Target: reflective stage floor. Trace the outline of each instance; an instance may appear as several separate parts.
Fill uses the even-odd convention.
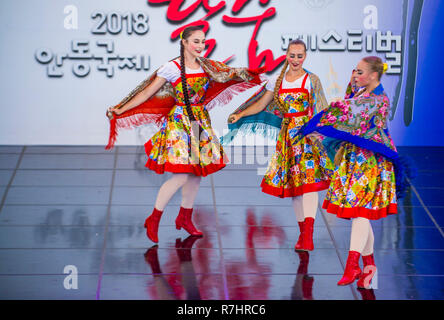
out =
[[[276,198],[262,193],[259,186],[272,148],[259,155],[254,148],[226,148],[232,163],[223,170],[203,179],[196,201],[194,222],[206,235],[202,238],[190,238],[185,231],[175,229],[174,220],[178,212],[181,196],[179,191],[167,207],[161,221],[158,246],[147,239],[143,225],[146,216],[151,213],[158,188],[170,175],[158,175],[144,168],[146,158],[141,147],[118,147],[109,152],[100,147],[72,147],[0,146],[0,299],[231,299],[259,299],[282,300],[295,299],[350,300],[373,299],[444,299],[444,148],[409,147],[399,148],[400,153],[411,157],[418,169],[418,176],[413,180],[405,198],[399,202],[399,214],[372,223],[375,235],[375,259],[378,271],[373,280],[373,289],[359,291],[355,284],[339,288],[336,284],[343,274],[348,251],[351,222],[339,219],[319,208],[315,224],[314,238],[315,250],[309,254],[297,253],[293,249],[299,235],[299,230],[290,200]],[[318,197],[321,206],[325,192]]]

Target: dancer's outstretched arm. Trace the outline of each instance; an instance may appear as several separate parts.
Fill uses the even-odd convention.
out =
[[[165,84],[167,80],[163,77],[157,76],[150,85],[136,95],[123,106],[121,107],[117,106],[108,108],[108,111],[112,112],[118,115],[122,114],[122,113],[131,109],[139,105],[150,98]]]
[[[264,95],[261,98],[261,99],[256,102],[246,109],[242,111],[237,114],[231,114],[228,119],[229,123],[235,123],[243,117],[244,117],[256,114],[264,110],[273,100],[274,96],[273,92],[269,91],[266,91]]]

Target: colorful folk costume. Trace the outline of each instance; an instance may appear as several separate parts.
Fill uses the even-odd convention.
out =
[[[345,100],[335,102],[311,119],[300,131],[298,135],[302,139],[311,133],[316,132],[324,138],[322,142],[328,151],[330,157],[336,164],[335,170],[323,204],[324,209],[340,218],[357,220],[362,219],[375,220],[397,213],[397,199],[402,192],[405,184],[402,165],[395,146],[387,128],[387,118],[390,108],[389,100],[381,84],[370,93],[359,95],[358,89],[349,85],[346,93]],[[350,251],[344,275],[338,285],[350,284],[357,277],[361,275],[358,286],[363,287],[364,279],[367,274],[362,274],[358,264],[360,253],[356,251]],[[364,267],[374,267],[373,250],[373,239],[371,243],[371,254],[362,253]],[[372,230],[370,226],[369,238],[374,239]]]
[[[180,59],[175,59],[165,64],[131,92],[118,106],[122,106],[153,82],[156,76],[164,77],[167,81],[156,94],[141,104],[118,115],[114,115],[110,122],[110,131],[109,142],[106,149],[112,148],[116,140],[118,130],[124,128],[131,128],[141,125],[154,123],[160,126],[160,130],[145,144],[145,150],[148,157],[146,167],[160,174],[167,172],[193,175],[199,177],[204,177],[225,167],[228,160],[220,143],[211,126],[211,121],[208,111],[215,106],[227,104],[235,94],[261,84],[260,74],[266,69],[251,70],[244,68],[232,68],[222,63],[208,59],[199,57],[200,69],[195,70],[187,68],[185,72],[190,108],[186,106],[184,98],[184,89],[182,85]],[[181,208],[180,214],[176,220],[176,226],[179,230],[181,226],[191,234],[200,235],[190,222],[192,209]],[[156,218],[152,228],[151,233],[148,237],[157,243],[157,229],[160,218],[161,212],[155,208],[152,216]],[[144,226],[147,227],[150,216]]]
[[[397,213],[397,199],[396,195],[398,178],[395,172],[395,166],[399,161],[398,153],[387,128],[387,117],[390,106],[390,102],[381,84],[369,94],[364,94],[353,99],[355,93],[350,85],[344,101],[332,103],[330,107],[313,118],[301,131],[301,135],[304,136],[315,131],[327,137],[323,142],[332,158],[336,157],[337,165],[323,204],[323,208],[339,217],[348,219],[359,217],[375,220]]]
[[[302,203],[302,195],[327,189],[330,183],[330,178],[333,171],[333,163],[329,160],[326,150],[318,140],[307,137],[295,142],[299,129],[316,114],[326,108],[327,104],[319,78],[314,74],[306,70],[306,74],[293,82],[287,82],[284,77],[279,88],[278,97],[280,104],[275,100],[260,113],[242,118],[234,124],[229,124],[230,133],[223,137],[224,144],[231,141],[238,132],[245,133],[261,133],[268,137],[275,137],[278,129],[276,150],[270,161],[267,171],[262,181],[261,186],[263,192],[277,197],[284,198],[290,197],[294,200],[298,197]],[[312,234],[313,230],[314,217],[299,220],[301,235],[295,249],[300,250],[313,250]],[[274,92],[278,77],[271,79],[262,89],[234,112],[235,114],[240,112],[259,100],[266,90]],[[314,211],[317,207],[317,196],[314,203]]]
[[[110,132],[109,141],[106,149],[111,149],[114,145],[119,129],[127,129],[147,124],[154,123],[160,125],[160,129],[145,145],[148,158],[146,167],[160,174],[165,172],[184,173],[191,173],[201,176],[206,176],[223,168],[227,160],[224,152],[211,126],[211,120],[208,113],[214,106],[227,104],[236,93],[242,92],[261,83],[259,75],[265,70],[250,70],[243,68],[232,68],[222,63],[204,58],[198,58],[201,65],[199,70],[186,69],[186,78],[190,100],[194,117],[201,130],[200,141],[195,152],[191,152],[192,142],[191,136],[192,126],[185,107],[182,84],[180,80],[180,66],[177,59],[170,61],[154,72],[149,78],[144,81],[119,103],[121,107],[144,89],[159,75],[169,80],[154,96],[138,106],[119,115],[115,115],[110,121]],[[201,152],[203,148],[207,152]]]

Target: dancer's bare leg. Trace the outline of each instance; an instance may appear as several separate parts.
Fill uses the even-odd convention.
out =
[[[201,176],[197,176],[190,174],[185,184],[183,185],[182,190],[182,199],[181,206],[188,209],[193,208],[194,202],[198,192],[200,185],[202,179]]]
[[[318,207],[318,192],[309,192],[311,193],[307,193],[303,194],[302,198],[302,202],[304,218],[306,218],[310,217],[314,219],[315,219]]]
[[[305,218],[304,216],[303,205],[303,198],[302,196],[292,197],[292,202],[295,214],[298,222],[303,222]]]
[[[369,232],[368,236],[367,241],[362,252],[362,256],[367,256],[373,254],[374,250],[374,235],[371,224],[369,224]]]
[[[350,245],[350,251],[354,251],[362,253],[368,241],[371,228],[370,221],[365,218],[359,217],[353,219],[352,224],[351,236]]]
[[[189,174],[183,173],[173,173],[172,177],[165,182],[161,187],[158,192],[155,204],[155,208],[160,211],[164,211],[165,208],[173,196],[178,190],[180,188],[186,183],[189,177]]]

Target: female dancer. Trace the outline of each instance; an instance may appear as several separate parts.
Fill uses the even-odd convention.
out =
[[[259,74],[265,70],[249,70],[242,68],[230,68],[222,63],[199,57],[205,48],[205,34],[200,27],[192,26],[184,29],[181,38],[180,58],[172,60],[164,65],[134,90],[119,105],[108,110],[108,115],[111,120],[110,142],[107,148],[111,148],[115,141],[118,127],[123,128],[148,123],[156,122],[161,124],[160,130],[144,145],[148,158],[146,166],[157,173],[172,172],[172,177],[163,184],[158,193],[153,212],[146,220],[144,225],[147,230],[147,237],[154,242],[158,242],[158,225],[165,207],[178,189],[182,187],[182,200],[179,214],[175,221],[177,230],[183,228],[192,235],[201,236],[202,232],[196,229],[191,220],[194,201],[198,191],[202,177],[213,173],[225,167],[228,160],[212,128],[208,110],[219,102],[224,103],[230,100],[234,93],[239,92],[260,84]]]
[[[301,131],[301,137],[315,131],[330,138],[324,140],[328,149],[334,149],[336,167],[323,206],[328,212],[346,219],[353,219],[349,253],[343,277],[339,280],[338,285],[348,285],[358,278],[358,287],[367,287],[371,275],[376,270],[373,253],[374,236],[370,221],[379,219],[397,213],[397,199],[403,187],[403,177],[397,152],[387,128],[387,116],[389,112],[389,100],[380,81],[387,67],[380,58],[371,56],[361,60],[354,71],[344,101],[332,103],[330,107],[310,121]],[[359,259],[361,254],[364,265],[364,274],[359,268]]]
[[[274,154],[261,184],[262,192],[279,197],[292,197],[293,204],[300,229],[300,236],[295,246],[296,250],[310,251],[314,249],[313,240],[313,226],[317,210],[318,200],[318,191],[327,189],[329,184],[333,166],[321,144],[311,137],[306,137],[294,145],[294,138],[299,129],[315,114],[324,109],[327,105],[319,78],[314,74],[307,71],[302,67],[307,55],[305,43],[300,40],[295,40],[289,44],[284,66],[279,76],[271,79],[267,84],[261,98],[249,106],[243,105],[229,117],[229,123],[234,124],[244,117],[255,115],[266,108],[270,111],[274,110],[275,115],[283,115],[284,119],[280,125],[280,132]],[[260,118],[273,117],[269,113]]]

